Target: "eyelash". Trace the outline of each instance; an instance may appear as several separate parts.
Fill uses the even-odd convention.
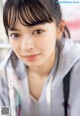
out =
[[[15,33],[13,33],[9,36],[13,38],[17,38],[19,37],[19,34]],[[14,36],[15,37],[13,37],[13,36]]]
[[[34,31],[33,34],[38,35],[36,34],[40,34],[44,32],[44,30],[40,29],[38,29]]]
[[[34,31],[33,30],[32,35],[39,35],[43,33],[44,31],[45,33],[45,30],[39,29],[38,29]],[[10,33],[10,37],[13,39],[20,37],[21,36],[17,33],[12,33],[11,35]]]

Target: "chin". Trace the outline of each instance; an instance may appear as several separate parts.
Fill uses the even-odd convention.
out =
[[[38,67],[43,65],[43,63],[38,62],[34,62],[32,63],[24,63],[29,67]]]

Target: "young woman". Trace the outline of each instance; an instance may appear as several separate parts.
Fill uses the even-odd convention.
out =
[[[10,116],[79,116],[80,114],[80,45],[67,38],[68,39],[64,39],[69,36],[70,36],[64,21],[62,18],[62,15],[60,7],[58,0],[7,0],[4,7],[3,16],[4,25],[11,45],[12,49],[7,56],[3,62],[0,66],[0,83],[1,87],[0,94],[0,105],[3,106],[10,106]]]

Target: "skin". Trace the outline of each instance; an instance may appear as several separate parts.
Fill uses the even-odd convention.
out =
[[[47,79],[48,75],[50,72],[55,62],[55,58],[56,52],[55,52],[57,37],[58,39],[61,35],[62,31],[61,32],[59,27],[58,29],[55,22],[42,24],[39,24],[35,26],[30,27],[22,25],[19,21],[16,23],[15,30],[8,30],[8,34],[10,42],[11,45],[13,50],[20,60],[21,59],[28,67],[29,85],[31,95],[37,100],[40,98],[43,87]],[[36,56],[28,59],[27,56],[31,55],[35,54],[36,54]],[[64,26],[61,25],[60,27],[63,29]],[[35,92],[36,87],[37,89]]]

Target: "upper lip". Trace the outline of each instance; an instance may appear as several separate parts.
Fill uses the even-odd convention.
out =
[[[29,58],[34,57],[40,54],[32,54],[30,55],[25,55],[22,57],[28,57]]]

